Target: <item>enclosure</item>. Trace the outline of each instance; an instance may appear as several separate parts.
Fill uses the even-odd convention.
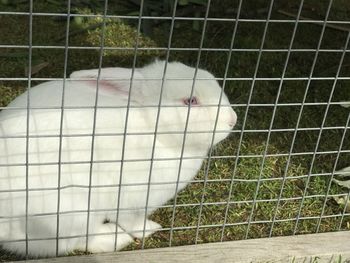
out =
[[[350,166],[349,122],[350,118],[350,63],[349,50],[350,28],[350,4],[347,0],[298,1],[266,0],[261,1],[245,0],[165,0],[161,1],[141,0],[96,0],[92,1],[78,0],[57,1],[53,0],[7,1],[0,1],[0,110],[4,109],[15,97],[42,82],[60,79],[66,81],[71,73],[78,70],[112,67],[138,68],[148,64],[158,58],[167,61],[176,61],[211,72],[222,87],[238,117],[237,123],[227,139],[209,150],[201,169],[194,179],[168,203],[157,208],[150,218],[160,224],[163,228],[146,238],[137,239],[123,250],[170,247],[205,243],[350,230],[350,185],[346,186],[346,177],[350,174],[337,175],[337,171]],[[0,261],[18,260],[24,257],[1,250]],[[27,162],[21,165],[27,167],[45,164]],[[153,154],[148,157],[152,163],[159,161]],[[75,251],[69,255],[85,254],[85,251]],[[215,128],[201,132],[215,134]],[[159,111],[163,110],[161,103],[154,107]],[[61,166],[60,159],[50,165]],[[156,126],[152,136],[157,136]],[[184,138],[188,132],[186,123]],[[61,190],[59,184],[53,190]],[[27,185],[25,192],[31,192]],[[25,109],[30,110],[30,102]],[[61,132],[57,137],[65,137]],[[183,155],[179,157],[181,166]]]

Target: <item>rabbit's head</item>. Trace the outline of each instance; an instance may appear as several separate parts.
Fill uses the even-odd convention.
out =
[[[134,70],[122,68],[101,68],[100,91],[102,97],[99,103],[106,104],[108,100],[119,105],[122,101],[126,105],[130,93],[129,105],[139,107],[143,121],[131,120],[141,130],[138,132],[154,132],[159,107],[158,132],[158,140],[168,147],[170,146],[177,147],[182,145],[184,132],[186,128],[186,149],[201,150],[201,152],[210,148],[214,129],[215,131],[214,144],[226,138],[236,123],[237,117],[224,93],[212,74],[205,70],[193,68],[178,62],[156,61],[148,65]],[[72,73],[71,78],[81,77],[96,78],[99,70],[84,70]],[[96,81],[88,81],[91,87],[96,87]],[[129,82],[132,77],[132,86]],[[161,96],[161,105],[158,107]],[[131,92],[128,90],[132,87]]]
[[[178,143],[183,140],[183,134],[187,123],[186,148],[191,148],[195,149],[202,148],[208,149],[210,147],[214,129],[215,131],[214,144],[215,144],[227,137],[230,131],[235,125],[238,117],[230,105],[227,97],[224,93],[212,74],[205,70],[199,69],[195,77],[195,68],[190,67],[178,62],[172,62],[167,64],[166,72],[164,80],[158,127],[158,131],[162,133],[169,133],[168,139],[174,143]],[[156,61],[156,62],[139,70],[146,80],[147,90],[152,90],[153,103],[157,104],[159,101],[160,90],[162,85],[162,78],[164,73],[165,61]],[[190,112],[187,120],[189,108]],[[192,86],[193,92],[191,97]],[[151,112],[154,116],[154,111]]]

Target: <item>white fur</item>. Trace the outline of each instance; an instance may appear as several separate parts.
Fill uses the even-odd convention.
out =
[[[133,76],[130,105],[135,107],[130,108],[128,121],[127,132],[132,134],[126,136],[122,181],[119,204],[120,204],[118,226],[115,221],[118,197],[126,108],[113,108],[127,105],[132,70],[123,68],[103,68],[101,72],[99,87],[98,106],[109,106],[97,109],[91,183],[90,215],[88,249],[92,252],[114,251],[115,231],[118,231],[117,250],[132,242],[132,237],[142,238],[143,232],[148,181],[151,180],[147,215],[171,199],[175,192],[188,107],[184,107],[183,99],[190,96],[195,69],[178,62],[168,63],[159,119],[158,132],[155,145],[154,159],[175,159],[153,161],[152,173],[150,178],[150,169],[156,119],[158,107],[141,107],[158,104],[165,62],[157,61],[145,67],[136,69]],[[65,90],[62,135],[60,196],[59,235],[58,254],[64,254],[75,249],[85,249],[86,241],[89,178],[94,112],[93,106],[95,102],[97,70],[86,70],[73,73],[65,84]],[[56,240],[57,222],[59,142],[63,81],[50,81],[34,87],[30,90],[30,107],[57,107],[57,109],[31,109],[29,113],[28,180],[29,189],[28,202],[28,222],[27,227],[28,239],[53,238],[49,240],[28,241],[28,253],[33,256],[53,256],[56,252]],[[7,108],[0,113],[0,243],[5,248],[21,254],[25,254],[26,170],[26,133],[27,113],[25,109],[9,109],[13,107],[27,107],[27,91],[10,103]],[[201,107],[194,105],[191,109],[187,131],[213,131],[221,89],[211,74],[204,70],[199,70],[195,84],[194,94],[202,105],[214,105]],[[180,177],[180,181],[190,181],[199,170],[211,144],[212,133],[187,133]],[[236,114],[229,105],[227,97],[223,93],[214,144],[227,137],[236,122]],[[147,219],[146,224],[146,237],[161,227],[160,225]],[[182,190],[188,183],[184,182],[179,184],[178,191]],[[90,80],[75,81],[71,78],[93,78]],[[86,108],[71,109],[72,105]],[[3,138],[7,136],[17,136],[17,138]],[[51,137],[35,137],[42,135]],[[105,235],[93,234],[110,233]]]

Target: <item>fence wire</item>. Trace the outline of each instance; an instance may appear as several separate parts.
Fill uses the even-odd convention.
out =
[[[121,237],[126,232],[119,229],[121,213],[129,211],[142,211],[143,227],[138,248],[147,248],[147,218],[150,211],[162,211],[169,222],[158,231],[158,239],[165,239],[156,246],[171,246],[181,244],[193,244],[212,241],[217,242],[238,239],[230,232],[233,227],[239,228],[240,238],[245,239],[254,237],[322,232],[322,220],[332,220],[336,225],[333,230],[349,230],[350,216],[347,204],[350,197],[350,190],[342,188],[335,193],[333,180],[341,163],[350,165],[350,150],[348,146],[350,113],[346,113],[343,123],[327,124],[331,107],[339,107],[350,99],[350,94],[341,101],[334,100],[334,95],[341,82],[347,83],[350,79],[349,71],[343,68],[348,67],[350,30],[337,33],[346,35],[344,43],[333,48],[324,45],[324,38],[329,25],[349,27],[350,21],[330,19],[334,0],[328,0],[325,16],[317,19],[300,19],[306,3],[302,0],[297,4],[295,19],[278,19],[274,15],[275,0],[266,2],[264,18],[246,18],[243,13],[244,0],[237,1],[233,17],[211,17],[210,12],[214,1],[205,1],[202,17],[190,16],[177,16],[178,1],[174,0],[171,14],[162,16],[145,14],[145,0],[140,1],[138,15],[112,15],[108,13],[109,1],[104,1],[103,14],[85,14],[73,13],[72,0],[67,0],[67,12],[38,12],[33,9],[34,1],[30,0],[28,12],[14,11],[0,11],[0,17],[15,16],[28,18],[28,44],[6,44],[6,40],[0,42],[0,51],[11,49],[28,50],[28,77],[0,74],[0,83],[27,83],[26,107],[9,107],[0,104],[0,110],[13,111],[26,110],[26,134],[0,134],[0,141],[22,139],[25,144],[25,162],[0,162],[0,170],[15,167],[25,167],[25,187],[0,188],[0,204],[2,194],[25,193],[25,215],[0,214],[0,220],[24,220],[24,237],[19,239],[0,240],[0,244],[24,242],[26,259],[30,256],[31,243],[38,241],[55,241],[55,256],[60,255],[60,241],[78,238],[85,238],[84,250],[89,251],[91,237],[110,235],[114,238],[114,248],[116,252]],[[217,109],[213,130],[188,130],[192,105],[182,105],[187,111],[184,129],[180,131],[159,131],[160,115],[163,109],[182,106],[167,105],[163,100],[165,81],[171,79],[166,76],[172,53],[193,52],[194,77],[187,80],[192,80],[191,99],[197,82],[206,79],[197,76],[204,53],[219,52],[225,55],[223,71],[213,79],[221,82],[222,89],[218,103],[200,105]],[[94,105],[90,106],[66,105],[65,94],[68,78],[70,53],[76,50],[93,50],[99,52]],[[131,77],[116,79],[130,81],[126,106],[99,106],[99,84],[102,79],[105,51],[133,51]],[[165,67],[161,78],[152,79],[161,82],[159,97],[156,104],[133,105],[131,97],[135,82],[140,80],[136,73],[141,51],[164,52]],[[33,44],[33,21],[35,17],[60,17],[66,21],[64,45],[52,43],[48,45]],[[99,46],[76,46],[70,44],[72,18],[100,18],[102,22]],[[63,78],[48,76],[32,77],[34,50],[64,50]],[[123,47],[109,46],[105,43],[107,19],[117,19],[121,21],[132,21],[136,28],[134,47]],[[230,104],[238,113],[238,124],[234,130],[222,130],[217,126],[223,94],[233,94],[230,83],[248,86],[245,98],[239,101],[230,98]],[[31,101],[31,89],[35,83],[43,81],[62,81],[62,95],[59,106],[32,106]],[[142,32],[142,24],[146,21],[162,21],[170,24],[166,47],[144,47],[139,43]],[[60,110],[59,129],[51,134],[30,134],[30,113],[37,110]],[[93,110],[92,132],[64,134],[64,126],[66,110]],[[106,109],[126,109],[123,132],[103,133],[96,130],[99,111]],[[174,43],[176,25],[178,21],[202,22],[197,46],[187,47],[177,47]],[[91,138],[90,159],[82,161],[64,160],[63,155],[63,141],[70,138]],[[50,138],[58,140],[58,159],[54,161],[32,161],[29,154],[31,141]],[[95,158],[95,140],[115,136],[123,138],[120,158],[100,160]],[[156,109],[154,130],[149,131],[129,131],[130,111],[134,109]],[[207,26],[210,22],[230,23],[229,39],[224,48],[205,47],[205,39],[209,35]],[[263,25],[259,48],[239,47],[237,37],[241,23]],[[57,167],[57,186],[45,187],[30,187],[30,171],[32,167]],[[133,136],[152,136],[152,147],[149,158],[132,158],[126,154],[127,138]],[[179,157],[158,156],[156,147],[159,135],[183,135]],[[44,192],[57,194],[56,212],[38,213],[30,209],[30,194]],[[29,237],[28,232],[29,220],[56,217],[55,237]],[[271,25],[293,25],[287,48],[269,47],[266,41]],[[186,137],[201,134],[211,135],[208,155],[185,156]],[[64,190],[86,189],[87,208],[62,211],[62,196]],[[238,62],[233,59],[234,54],[255,53],[256,57],[251,76],[233,76],[229,73],[231,65]],[[71,216],[86,213],[85,235],[61,235],[62,224],[61,215]],[[295,44],[300,25],[312,25],[321,29],[316,48],[302,48]],[[62,184],[63,166],[89,165],[88,184],[78,183]],[[91,207],[91,195],[97,189],[116,189],[116,203],[113,209],[98,209]],[[263,76],[259,75],[264,54],[281,54],[285,55],[280,76]],[[113,165],[120,167],[117,183],[93,185],[94,166]],[[155,163],[178,161],[176,180],[167,180],[160,182],[151,182]],[[293,55],[302,56],[312,54],[312,63],[307,76],[290,76],[287,71]],[[114,213],[115,230],[105,233],[94,233],[91,229],[92,221],[91,216],[99,213]],[[124,182],[126,165],[142,163],[149,163],[146,182]],[[139,200],[138,207],[122,207],[120,202],[126,189],[139,186],[147,188],[145,200]],[[333,54],[339,58],[335,73],[330,76],[319,76],[315,74],[321,54]],[[150,205],[150,195],[154,187],[174,185],[175,189],[172,200],[163,205]],[[305,92],[299,100],[285,102],[282,97],[285,85],[292,82],[305,83]],[[183,162],[189,160],[205,160],[200,175],[188,180],[182,180]],[[276,128],[276,118],[278,110],[294,107],[297,111],[295,125]],[[277,88],[272,97],[272,102],[258,101],[254,95],[260,83],[277,83]],[[307,108],[323,107],[320,125],[305,127],[301,124]],[[309,101],[312,85],[325,82],[332,83],[330,91],[324,101]],[[252,108],[272,111],[265,127],[253,126],[249,122]],[[232,150],[219,152],[215,147],[215,136],[230,132],[230,138],[234,138],[236,147]],[[317,135],[312,147],[302,151],[296,148],[298,135],[312,131]],[[265,136],[260,150],[254,153],[245,151],[248,139],[255,136]],[[335,149],[325,149],[320,146],[325,136],[334,136],[335,132],[341,134],[339,143]],[[266,176],[266,168],[270,159],[285,161],[276,176]],[[221,176],[219,167],[219,176],[213,176],[212,171],[219,161],[230,162],[229,177]],[[291,166],[295,166],[295,158],[309,158],[308,167],[298,174],[290,174]],[[191,190],[196,192],[194,200],[182,199],[178,188],[185,183]],[[275,137],[288,138],[288,146],[275,151],[269,151]],[[290,181],[302,181],[297,197],[285,193]],[[261,194],[264,183],[275,183],[279,185],[278,191],[267,196]],[[317,216],[305,210],[305,203],[321,199]],[[215,184],[226,184],[219,202],[209,196],[218,194],[209,187]],[[178,210],[185,208],[193,210],[188,223],[178,216]],[[245,200],[240,200],[235,189],[238,184],[244,184],[247,191]],[[324,192],[311,191],[313,180],[322,180]],[[250,172],[250,164],[258,167],[255,178],[241,176],[243,171]],[[189,236],[186,242],[174,242],[176,233],[185,233]],[[282,209],[288,210],[287,203],[298,203],[286,217],[280,215]],[[331,170],[317,168],[318,157],[323,162],[330,162]],[[208,211],[213,207],[220,208],[212,218],[218,219],[208,223]],[[272,213],[263,215],[263,210],[257,210],[268,203],[273,205]],[[242,207],[247,207],[233,222],[232,211]],[[202,233],[209,236],[212,230],[219,234],[215,238],[204,240]],[[288,229],[282,234],[276,226],[284,223],[288,224]],[[255,225],[267,225],[260,236]],[[302,225],[309,221],[316,222],[306,231]],[[345,205],[338,207],[333,203],[343,197]],[[224,142],[218,149],[230,146]],[[73,81],[85,81],[90,79],[78,78]],[[326,209],[332,205],[333,213]],[[127,231],[131,235],[139,231]],[[328,159],[330,155],[335,156],[334,160]],[[258,160],[255,165],[249,160]],[[171,80],[185,79],[180,77]]]

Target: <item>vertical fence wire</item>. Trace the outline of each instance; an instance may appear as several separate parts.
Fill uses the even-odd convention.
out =
[[[279,207],[281,200],[284,188],[287,178],[288,171],[292,148],[291,147],[291,151],[289,153],[287,161],[284,172],[280,190],[277,201],[275,211],[273,215],[272,221],[269,234],[269,237],[271,237],[273,233],[273,230],[276,219],[279,209]],[[290,54],[290,50],[291,50],[293,45],[296,32],[303,6],[305,0],[301,0],[295,24],[292,35],[292,37],[289,48],[286,62],[285,67],[283,73],[283,77],[284,77],[288,62]],[[281,86],[282,84],[282,79],[280,84]],[[292,144],[293,146],[294,144],[294,139]]]
[[[176,12],[178,3],[178,0],[175,0],[173,8],[173,11],[171,25],[171,29],[168,42],[168,46],[166,58],[166,63],[168,62],[169,58],[171,45],[173,34],[174,25],[175,21]],[[178,182],[175,187],[175,192],[174,194],[175,196],[172,209],[171,226],[171,228],[169,236],[169,245],[171,248],[173,236],[173,231],[175,215],[176,207],[176,194],[178,190]],[[163,89],[164,82],[164,78],[166,71],[166,69],[164,69],[164,71],[162,83],[162,87]],[[179,182],[180,180],[180,173],[178,173],[178,176],[176,181]]]
[[[246,240],[248,238],[251,222],[253,217],[254,209],[258,195],[259,188],[261,183],[262,171],[264,164],[267,149],[268,141],[269,137],[268,136],[266,144],[265,151],[263,154],[263,159],[261,163],[261,166],[257,184],[253,200],[251,211],[248,220],[245,236]],[[269,22],[271,17],[272,9],[275,1],[271,0],[270,5],[265,26],[261,45],[259,53],[259,58],[257,63],[256,70],[254,75],[254,79],[257,75],[257,74],[259,67],[260,60],[266,37],[268,29]],[[253,89],[255,83],[254,81],[251,88]],[[273,124],[273,120],[272,118],[271,124],[272,125]],[[271,130],[271,126],[270,127],[269,131]],[[248,113],[248,108],[247,111]]]
[[[243,120],[242,127],[240,131],[240,134],[236,155],[230,188],[229,196],[228,196],[225,214],[224,222],[224,226],[225,226],[227,221],[229,206],[230,206],[230,201],[233,195],[233,183],[237,170],[238,163],[240,155],[241,148],[243,141],[244,134],[246,123],[248,117],[248,113],[250,106],[252,98],[258,71],[259,67],[263,48],[267,32],[269,18],[270,18],[274,2],[274,0],[271,0],[270,3],[269,9],[262,39],[260,46],[257,60],[252,80],[252,82],[249,93],[245,112]],[[223,227],[221,235],[221,238],[223,238],[224,227]]]
[[[284,83],[284,79],[288,65],[292,47],[293,45],[297,29],[298,24],[302,10],[304,2],[304,0],[301,0],[299,7],[298,12],[293,30],[293,31],[286,58],[279,86],[277,93],[270,124],[266,141],[265,149],[264,150],[263,157],[259,174],[259,178],[258,181],[260,181],[262,176],[267,153],[270,140],[271,132],[273,126],[279,100],[282,89],[283,83]],[[278,210],[276,208],[275,211],[272,221],[269,235],[271,236],[273,229],[274,224]],[[254,201],[256,200],[259,189],[259,182],[258,184],[256,194],[254,197]],[[283,179],[281,189],[283,188],[286,178],[284,175]],[[252,216],[255,204],[255,202],[253,202],[252,209],[250,217]],[[279,196],[276,207],[278,207],[280,200],[281,196],[280,196]],[[282,195],[283,190],[281,190],[279,195]]]
[[[211,0],[207,1],[205,16],[202,29],[201,36],[197,58],[194,74],[193,79],[190,96],[188,97],[192,98],[193,97],[196,80],[200,62],[202,51],[205,35],[207,23],[207,20],[209,13],[211,2]],[[190,114],[191,112],[192,101],[190,98],[189,102],[187,112],[182,143],[180,157],[179,161],[179,165],[176,185],[176,189],[178,189],[178,186],[182,168],[184,152],[186,141],[186,137],[189,121]],[[175,213],[174,210],[173,211],[171,222],[172,220],[170,233],[171,237],[173,234],[173,230],[175,217]],[[177,191],[175,194],[174,201],[174,205],[176,201],[177,197]],[[176,209],[175,205],[172,209]],[[196,239],[197,241],[197,236]]]
[[[152,174],[154,162],[154,158],[157,139],[159,121],[160,117],[161,107],[163,97],[163,93],[166,76],[167,68],[169,59],[172,40],[174,28],[176,12],[178,3],[178,0],[175,0],[173,7],[172,16],[168,41],[167,51],[165,61],[161,82],[160,92],[159,97],[157,108],[155,127],[154,132],[154,136],[152,144],[151,159],[147,185],[146,201],[144,217],[143,230],[142,237],[143,235],[142,242],[142,250],[145,245],[144,241],[146,232],[146,226],[148,210],[148,206],[150,193]],[[170,243],[172,238],[170,237]]]
[[[311,68],[311,69],[306,87],[306,89],[302,100],[301,105],[296,124],[295,130],[293,134],[293,137],[291,141],[291,145],[288,154],[286,165],[284,171],[283,178],[288,178],[287,177],[288,171],[289,170],[289,166],[291,162],[292,155],[294,148],[295,143],[298,132],[299,126],[301,121],[302,115],[306,101],[310,84],[312,79],[312,75],[315,67],[322,41],[326,25],[326,22],[324,21],[320,37],[318,41],[318,45],[316,49],[315,54]],[[279,208],[281,200],[282,195],[284,190],[285,183],[285,179],[284,179],[283,183],[282,183],[279,195],[277,204],[275,210],[274,218],[270,231],[270,237],[272,234],[273,228]],[[327,12],[329,12],[331,6],[331,2],[328,7]]]
[[[345,140],[347,131],[348,131],[348,127],[350,123],[350,113],[349,113],[341,140],[339,148],[335,162],[333,168],[331,176],[327,187],[327,191],[325,195],[321,213],[318,221],[317,226],[316,232],[318,233],[320,228],[321,223],[325,210],[329,195],[329,194],[333,180],[341,153],[342,148]],[[345,208],[342,212],[342,216],[340,222],[339,228],[341,227],[342,221],[346,212],[346,210],[348,202],[348,198],[349,196],[348,195],[345,199],[345,204],[344,208]],[[350,34],[349,32],[348,37],[349,39]]]
[[[228,71],[231,60],[233,47],[234,45],[239,22],[239,20],[241,13],[242,4],[243,0],[240,0],[238,5],[236,17],[230,45],[230,50],[228,56],[227,63],[225,67],[225,71],[224,75],[223,86],[222,88],[224,89],[226,85]],[[228,195],[227,200],[225,207],[225,212],[222,225],[220,241],[223,242],[226,224],[227,222],[231,198],[233,190],[234,178],[234,172],[232,177],[231,177]]]
[[[311,177],[313,167],[321,137],[323,129],[327,115],[330,104],[329,104],[332,98],[333,93],[335,88],[336,80],[334,80],[334,85],[330,94],[326,109],[321,126],[317,140],[314,153],[313,154],[309,170],[308,175],[300,204],[296,218],[296,220],[293,232],[294,236],[296,234],[301,215],[302,210]],[[330,0],[329,3],[324,22],[322,29],[321,35],[319,40],[317,50],[319,50],[321,46],[322,41],[326,27],[328,18],[329,16],[333,1],[334,0]],[[303,102],[304,104],[306,99],[310,85],[311,81],[311,77],[313,76],[316,63],[318,55],[318,52],[316,51],[314,62],[311,69],[309,81],[308,81]],[[302,110],[299,112],[302,113]],[[300,116],[301,118],[301,113]],[[296,130],[297,132],[297,127]]]
[[[32,59],[33,25],[33,0],[29,0],[29,33],[28,40],[29,44],[28,57],[28,76],[27,93],[26,126],[26,136],[25,169],[26,191],[25,224],[25,258],[28,259],[29,253],[28,255],[29,249],[28,251],[29,246],[28,241],[29,241],[28,232],[28,215],[29,209],[28,211],[29,201],[29,147],[30,139],[29,141],[30,127],[30,91],[31,85],[32,63]]]
[[[230,48],[228,53],[228,57],[226,63],[224,75],[223,79],[223,83],[218,103],[218,109],[217,109],[215,121],[212,133],[210,147],[208,155],[207,162],[204,169],[204,179],[200,202],[199,211],[196,230],[196,237],[195,242],[198,243],[199,232],[201,224],[205,196],[205,192],[207,184],[212,156],[215,137],[221,106],[222,96],[223,96],[226,84],[226,80],[232,55],[232,51],[237,30],[238,26],[238,19],[241,11],[242,1],[240,1],[238,6],[237,15],[237,21],[236,19],[231,39]]]
[[[325,209],[326,204],[329,194],[333,179],[339,159],[341,150],[345,139],[345,137],[349,123],[350,114],[349,114],[343,134],[341,140],[337,155],[331,176],[328,184],[322,209],[319,220],[318,221],[316,230],[317,234],[319,231],[322,219]],[[337,82],[343,63],[346,52],[349,43],[350,35],[350,31],[347,36],[345,45],[344,46],[344,50],[341,56],[341,57],[336,74],[335,79],[333,83],[331,95],[329,99],[325,115],[324,120],[321,127],[323,127],[325,122],[328,110],[330,106],[329,102],[330,103],[332,99],[332,94],[334,93]],[[320,132],[319,139],[321,136],[322,130],[320,130]],[[316,147],[315,151],[315,153],[317,149]],[[311,169],[310,167],[310,171],[311,173]]]
[[[312,156],[312,158],[311,162],[307,179],[303,193],[303,195],[300,206],[299,205],[298,216],[296,222],[295,228],[297,228],[298,224],[300,221],[300,215],[305,201],[305,197],[307,194],[307,190],[308,190],[311,178],[312,170],[314,168],[314,164],[316,159],[317,152],[319,147],[322,135],[322,134],[327,117],[330,106],[330,104],[329,104],[332,99],[337,81],[337,79],[335,79],[333,85],[329,98],[329,99],[325,112],[317,140],[314,152]],[[343,60],[342,58],[341,60],[341,64],[339,66],[337,75],[339,73]],[[317,225],[317,230],[319,226],[319,225]],[[318,224],[321,222],[319,220]]]
[[[62,92],[60,118],[59,140],[58,157],[58,170],[57,193],[57,207],[56,230],[56,256],[60,255],[59,254],[59,233],[60,219],[61,189],[62,157],[63,126],[64,120],[65,93],[66,85],[67,72],[68,56],[69,37],[70,25],[71,2],[71,1],[72,0],[67,0],[67,14],[65,42],[65,53],[64,62],[63,77]]]
[[[87,214],[86,237],[86,244],[85,248],[86,252],[88,251],[89,239],[89,231],[91,208],[91,197],[92,183],[94,152],[95,141],[96,125],[97,114],[98,106],[99,88],[99,83],[101,75],[101,71],[103,60],[104,43],[106,26],[106,18],[108,6],[108,0],[105,0],[104,5],[104,9],[102,26],[102,30],[100,38],[100,42],[101,44],[99,52],[99,65],[97,74],[96,87],[95,98],[93,110],[93,123],[92,127],[91,146],[90,160],[89,175],[88,199],[87,210]]]
[[[132,69],[131,73],[129,90],[125,116],[125,119],[123,135],[123,140],[121,154],[120,170],[119,177],[119,185],[117,203],[116,223],[115,244],[115,249],[117,248],[117,244],[118,226],[120,211],[120,202],[121,194],[122,182],[124,167],[125,154],[126,144],[127,130],[129,118],[129,113],[130,109],[132,89],[136,67],[137,57],[137,53],[139,46],[139,38],[141,29],[142,19],[142,15],[144,8],[144,0],[141,0],[140,5],[138,20],[137,31],[135,42],[133,61]]]

